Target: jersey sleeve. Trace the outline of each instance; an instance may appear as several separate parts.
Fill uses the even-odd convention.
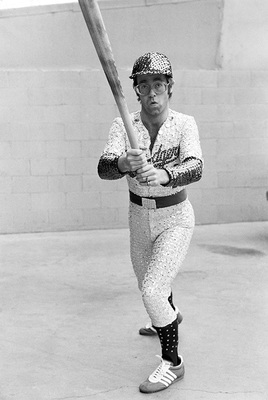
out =
[[[127,150],[126,133],[122,122],[120,118],[116,118],[113,122],[109,132],[108,140],[102,153],[98,165],[98,173],[100,178],[108,180],[114,180],[122,178],[126,173],[121,173],[118,167],[118,160],[121,155]]]
[[[203,161],[202,154],[199,137],[198,129],[195,121],[193,117],[188,117],[182,129],[182,133],[179,150],[178,163],[172,166],[165,166],[164,168],[169,176],[169,182],[164,186],[169,186],[174,188],[178,186],[184,186],[200,180],[202,176],[203,168]]]

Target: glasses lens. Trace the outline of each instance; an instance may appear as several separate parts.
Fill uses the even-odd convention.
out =
[[[161,82],[155,82],[153,85],[153,89],[156,94],[160,94],[164,92],[166,87],[165,88],[165,84],[164,83],[160,81]]]
[[[150,86],[146,84],[140,84],[137,86],[139,94],[144,95],[148,95],[150,91]]]
[[[154,82],[152,86],[149,85],[144,83],[137,85],[136,87],[138,94],[143,95],[148,95],[150,92],[152,88],[155,94],[161,94],[165,91],[168,84],[165,83],[161,81],[156,81],[158,82]]]

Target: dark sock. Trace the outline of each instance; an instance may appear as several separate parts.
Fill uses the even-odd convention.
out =
[[[170,324],[164,327],[154,327],[156,330],[159,337],[162,349],[162,358],[165,360],[172,362],[174,366],[177,366],[180,362],[180,360],[178,356],[178,344],[179,340],[178,335],[178,324],[177,319]]]
[[[173,303],[173,295],[171,291],[170,297],[169,295],[168,300],[170,304],[174,311],[175,311],[175,307]]]

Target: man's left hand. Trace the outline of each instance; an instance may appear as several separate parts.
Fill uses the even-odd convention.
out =
[[[163,169],[158,169],[153,166],[153,165],[148,163],[148,164],[141,168],[137,170],[137,174],[136,178],[141,186],[158,186],[162,184],[167,184],[169,181],[169,177],[167,172]]]

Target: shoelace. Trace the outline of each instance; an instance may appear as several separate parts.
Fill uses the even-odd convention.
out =
[[[150,380],[157,382],[161,380],[169,368],[171,364],[164,361],[161,356],[157,355],[155,356],[159,358],[160,358],[162,362],[161,363],[156,369],[150,376]]]

